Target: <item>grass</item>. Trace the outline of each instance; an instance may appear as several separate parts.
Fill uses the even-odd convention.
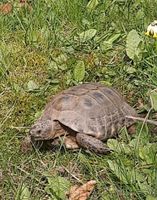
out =
[[[139,128],[135,136],[126,138],[126,132],[118,139],[119,143],[117,144],[115,140],[110,140],[109,146],[115,150],[111,155],[105,156],[100,156],[81,150],[78,152],[72,152],[64,149],[56,151],[41,152],[36,150],[25,153],[21,152],[21,144],[26,135],[28,134],[29,128],[38,117],[51,96],[64,89],[82,82],[102,82],[108,85],[112,85],[120,91],[132,106],[137,106],[138,99],[142,99],[145,108],[150,109],[149,92],[157,87],[156,74],[157,70],[156,65],[157,60],[155,43],[153,39],[144,37],[144,32],[148,24],[155,19],[157,13],[156,9],[157,5],[156,1],[113,1],[109,0],[105,1],[100,1],[96,8],[89,12],[86,8],[88,1],[84,0],[77,1],[63,0],[42,0],[40,1],[31,1],[32,11],[26,7],[20,8],[17,1],[12,1],[14,8],[12,12],[6,15],[0,14],[0,36],[1,40],[0,47],[0,122],[0,171],[2,174],[0,185],[0,198],[8,200],[13,199],[19,200],[24,199],[21,195],[30,193],[30,199],[34,200],[43,199],[49,199],[51,195],[45,189],[45,187],[54,187],[45,181],[45,177],[64,177],[73,184],[78,183],[83,183],[94,178],[97,182],[97,187],[90,198],[91,200],[100,199],[104,200],[113,199],[129,199],[146,200],[157,199],[156,185],[157,179],[156,138],[154,133],[153,138],[150,134],[151,130],[144,126],[142,129],[140,124]],[[139,34],[143,41],[143,45],[140,49],[142,55],[140,59],[136,59],[133,63],[126,55],[126,38],[128,34],[134,28]],[[79,82],[74,76],[74,71],[76,66],[79,61],[83,61],[85,68],[85,73]],[[78,34],[90,29],[96,29],[97,33],[94,37],[82,43]],[[121,35],[114,41],[111,48],[101,48],[104,41],[108,41],[110,37],[114,37],[117,33]],[[118,151],[114,147],[114,143],[120,146]],[[132,72],[127,69],[134,69]]]

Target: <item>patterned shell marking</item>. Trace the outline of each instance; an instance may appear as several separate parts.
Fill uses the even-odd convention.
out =
[[[125,126],[129,126],[135,121],[125,118],[126,115],[136,116],[135,110],[126,103],[118,92],[113,89],[104,86],[100,84],[94,83],[90,83],[88,84],[84,84],[77,86],[72,87],[55,96],[53,100],[48,104],[43,114],[42,118],[48,117],[59,121],[63,124],[78,132],[82,132],[93,136],[98,138],[102,140],[105,140],[117,134],[118,130],[125,125]]]

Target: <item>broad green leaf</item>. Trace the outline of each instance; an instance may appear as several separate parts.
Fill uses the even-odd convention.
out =
[[[149,195],[146,197],[146,200],[157,200],[157,197],[156,197]]]
[[[98,0],[90,0],[87,5],[86,7],[89,12],[93,11],[93,9],[94,11],[99,2]]]
[[[13,87],[16,92],[19,92],[21,89],[19,85],[15,83],[13,83]]]
[[[62,64],[58,65],[58,68],[62,70],[62,71],[67,70],[67,65],[65,64]]]
[[[57,64],[64,64],[67,60],[68,59],[66,54],[60,54],[58,57],[54,58],[53,58]]]
[[[134,172],[136,181],[144,183],[146,181],[147,182],[146,178],[145,180],[145,175],[141,169],[135,169],[134,167],[135,173]]]
[[[67,199],[66,194],[69,190],[71,185],[69,181],[66,179],[62,177],[58,176],[59,177],[48,177],[48,184],[45,188],[45,190],[49,195],[50,193],[51,198],[54,200],[65,200]]]
[[[136,14],[136,19],[140,19],[139,20],[144,18],[145,16],[145,14],[142,9],[139,9]]]
[[[75,67],[74,70],[74,79],[79,82],[80,80],[81,82],[84,78],[85,74],[85,66],[83,61],[78,61],[78,62]]]
[[[102,51],[106,51],[112,49],[113,45],[113,43],[122,35],[120,34],[115,34],[107,40],[104,41],[100,44]]]
[[[30,200],[31,198],[31,194],[28,188],[29,187],[27,187],[23,185],[21,189],[20,200]]]
[[[127,54],[130,59],[134,60],[135,57],[138,56],[139,52],[140,54],[138,47],[140,43],[142,40],[137,31],[136,30],[132,30],[128,33],[126,41],[126,50]]]
[[[108,139],[107,142],[107,146],[111,149],[117,152],[117,149],[119,145],[118,141],[115,139]]]
[[[118,153],[123,153],[121,152],[128,154],[132,151],[131,150],[129,146],[123,142],[119,142],[115,139],[108,139],[107,143],[108,147]]]
[[[150,95],[151,103],[152,108],[156,111],[157,111],[157,91],[153,90]]]
[[[109,160],[107,161],[109,165],[110,168],[113,172],[123,183],[128,184],[134,184],[138,181],[143,183],[145,180],[145,176],[139,171],[135,169],[137,168],[133,167],[132,168],[132,164],[125,163],[125,160],[121,159],[117,159],[119,160],[112,160],[114,161]]]
[[[38,30],[30,30],[28,33],[28,38],[30,42],[37,42],[39,38],[39,32],[36,31]]]
[[[83,18],[82,20],[82,24],[87,27],[90,25],[90,21],[86,20],[88,19]]]
[[[50,33],[47,27],[45,25],[41,30],[41,35],[42,37],[45,41],[49,39],[50,38],[48,38]]]
[[[144,182],[141,182],[137,180],[139,186],[141,191],[142,192],[146,195],[150,194],[149,193],[150,190],[151,192],[151,186],[147,183],[146,179]]]
[[[32,80],[30,80],[27,84],[28,91],[32,91],[38,89],[39,88],[37,84]]]
[[[55,61],[51,61],[48,66],[48,69],[53,70],[57,70],[58,68],[57,63]]]
[[[116,34],[114,34],[114,35],[110,37],[108,41],[112,43],[113,43],[122,35],[118,33]]]
[[[90,40],[96,35],[97,31],[96,29],[90,29],[88,30],[83,32],[79,34],[80,43],[81,42],[88,42],[86,41]]]
[[[147,145],[139,148],[139,155],[147,164],[151,164],[155,162],[156,158],[157,148],[157,144],[153,143],[148,143]]]
[[[128,173],[125,167],[124,169],[124,166],[120,165],[119,165],[114,161],[109,160],[107,161],[108,163],[110,168],[113,172],[123,183],[127,184],[128,183],[127,178],[128,180]]]
[[[104,80],[101,81],[99,82],[107,86],[111,87],[112,85],[113,84],[108,81],[104,81],[106,80],[102,81]]]
[[[130,65],[126,70],[126,71],[128,74],[132,74],[136,72],[136,69],[134,67],[130,67]]]
[[[101,50],[104,52],[109,50],[112,49],[112,42],[108,41],[104,41],[99,45],[101,46]]]

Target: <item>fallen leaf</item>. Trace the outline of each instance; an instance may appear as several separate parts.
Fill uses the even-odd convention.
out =
[[[29,11],[32,11],[32,6],[26,1],[28,0],[20,0],[19,3],[19,7],[22,7],[20,8],[24,7],[28,8]]]
[[[75,185],[70,188],[69,196],[69,200],[87,200],[90,195],[92,192],[96,184],[96,181],[94,180],[90,180],[92,181],[89,181],[83,185],[79,187],[80,186]]]
[[[7,14],[11,12],[13,8],[12,5],[13,4],[7,3],[0,5],[0,13],[5,14]]]
[[[136,127],[137,126],[133,125],[129,127],[128,128],[128,132],[131,136],[132,135],[136,133]]]
[[[23,200],[29,200],[31,196],[31,194],[27,186],[25,185],[23,185],[21,189],[20,199]]]

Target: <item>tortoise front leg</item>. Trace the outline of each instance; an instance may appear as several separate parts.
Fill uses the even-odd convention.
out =
[[[87,149],[88,149],[95,152],[95,153],[102,154],[106,154],[112,151],[105,145],[104,144],[102,141],[96,138],[86,134],[82,133],[77,133],[76,138],[77,142],[79,146],[84,148]]]

